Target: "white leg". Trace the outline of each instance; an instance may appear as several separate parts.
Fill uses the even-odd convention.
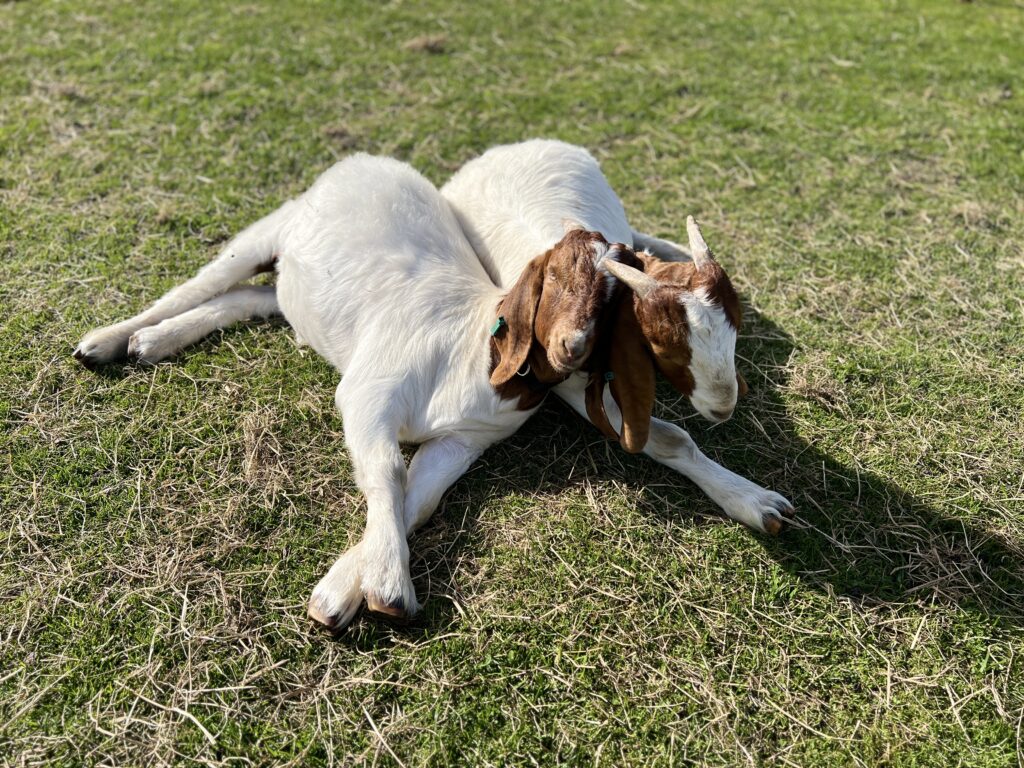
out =
[[[273,269],[280,232],[292,210],[293,202],[289,202],[249,227],[233,239],[215,259],[200,270],[193,278],[169,291],[145,311],[129,319],[113,325],[91,331],[81,340],[74,353],[75,357],[86,366],[90,367],[124,358],[128,351],[129,338],[137,331],[190,310],[260,272]]]
[[[692,261],[692,256],[688,248],[671,241],[649,235],[632,230],[633,244],[635,250],[645,250],[664,261]]]
[[[445,437],[426,442],[419,447],[410,463],[405,500],[405,517],[406,535],[410,534],[424,524],[434,512],[447,489],[467,471],[470,466],[482,453],[482,449],[468,446],[454,437]]]
[[[695,483],[732,518],[756,530],[775,535],[781,530],[784,518],[793,516],[793,508],[789,501],[779,494],[763,488],[717,464],[702,453],[687,432],[675,425],[652,417],[650,437],[643,451],[659,462],[681,473]],[[571,379],[554,389],[556,393],[586,419],[585,396],[579,382]],[[617,407],[606,390],[604,403],[609,420],[618,432],[622,420]]]
[[[481,453],[481,449],[467,446],[454,438],[446,437],[429,441],[419,447],[409,466],[404,505],[406,531],[407,535],[424,523],[435,510],[446,490],[462,475]],[[364,564],[364,544],[360,542],[348,550],[336,563],[314,591],[309,610],[311,617],[334,630],[339,630],[351,621],[362,602],[362,571]]]
[[[173,355],[217,330],[241,321],[257,317],[264,318],[281,314],[274,286],[239,286],[231,289],[227,292],[177,316],[164,320],[158,324],[140,329],[131,336],[128,345],[128,357],[145,363],[155,363]]]
[[[367,524],[362,540],[340,558],[314,589],[307,609],[311,617],[334,630],[353,616],[364,596],[370,610],[399,618],[412,617],[419,609],[409,571],[409,553],[405,534],[404,503],[406,488],[406,469],[397,439],[397,430],[393,427],[394,413],[374,414],[374,405],[391,402],[385,393],[364,382],[356,383],[353,373],[339,386],[336,398],[343,419],[347,446],[355,468],[356,483],[365,495],[367,504]],[[363,595],[356,593],[356,584]]]

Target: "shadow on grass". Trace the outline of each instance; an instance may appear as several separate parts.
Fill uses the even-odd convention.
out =
[[[940,511],[888,479],[839,462],[801,437],[780,395],[794,341],[778,327],[748,308],[739,349],[745,374],[753,374],[752,368],[767,375],[746,375],[752,389],[729,424],[712,427],[695,416],[683,425],[709,456],[755,482],[784,494],[795,504],[802,527],[789,527],[777,538],[747,531],[771,558],[808,587],[865,605],[938,604],[975,612],[1004,625],[1024,626],[1024,545],[994,531]],[[490,449],[452,490],[435,519],[411,539],[414,577],[420,596],[429,595],[423,616],[402,634],[417,636],[446,631],[459,600],[458,575],[473,547],[480,495],[500,498],[507,495],[552,494],[582,483],[611,480],[633,487],[646,499],[641,509],[660,523],[713,525],[717,514],[725,525],[740,525],[725,518],[694,484],[645,456],[629,456],[613,445],[607,452],[597,431],[552,397],[519,433]],[[662,387],[659,401],[679,405],[680,412],[692,412],[672,389]],[[486,478],[473,476],[484,463]],[[463,520],[444,520],[455,511]],[[488,490],[466,486],[490,483]]]
[[[695,417],[684,424],[702,449],[714,460],[761,485],[783,493],[795,504],[802,527],[788,527],[778,538],[747,532],[779,565],[809,587],[866,604],[935,603],[953,605],[1014,626],[1024,625],[1024,546],[976,524],[944,514],[887,479],[841,463],[802,439],[780,396],[794,341],[772,322],[748,309],[738,351],[751,391],[730,423],[713,427]],[[409,625],[396,627],[363,617],[336,637],[360,650],[393,643],[397,635],[408,641],[431,638],[449,629],[463,603],[459,584],[473,569],[473,552],[479,548],[480,510],[487,500],[529,496],[547,497],[571,487],[611,480],[634,488],[644,500],[641,510],[661,523],[713,525],[716,514],[724,525],[733,525],[693,483],[644,456],[631,456],[604,442],[597,431],[552,397],[519,433],[488,450],[450,490],[434,518],[411,538],[413,578],[425,610]],[[663,386],[659,400],[690,413],[675,391]],[[125,375],[123,364],[102,366],[94,372],[107,379]],[[234,329],[202,341],[203,349],[215,350]],[[283,321],[266,324],[280,333]],[[828,392],[821,400],[828,408]]]

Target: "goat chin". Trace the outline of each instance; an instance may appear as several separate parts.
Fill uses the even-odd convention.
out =
[[[558,357],[549,351],[547,357],[548,362],[552,369],[561,376],[567,376],[579,370],[585,359],[578,360],[576,359],[569,360],[565,358]]]

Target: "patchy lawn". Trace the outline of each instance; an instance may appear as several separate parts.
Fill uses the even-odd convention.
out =
[[[1018,2],[486,3],[0,3],[0,381],[0,763],[7,765],[532,765],[1007,766],[1021,763],[1024,714],[1024,89],[1024,7]],[[626,456],[556,402],[478,461],[412,543],[414,578],[425,612],[404,630],[361,617],[336,641],[313,629],[303,612],[310,590],[336,556],[359,537],[364,513],[333,408],[334,373],[275,322],[232,328],[155,369],[116,365],[90,374],[69,353],[85,330],[130,315],[200,267],[226,238],[304,188],[331,162],[358,149],[407,159],[438,183],[487,146],[534,136],[561,137],[595,152],[638,228],[679,239],[692,212],[744,297],[747,324],[738,349],[751,392],[729,424],[712,428],[670,394],[663,405],[715,459],[792,499],[804,524],[771,541],[724,519],[692,484],[646,459]]]

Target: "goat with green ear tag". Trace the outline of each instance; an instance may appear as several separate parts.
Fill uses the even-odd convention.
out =
[[[606,250],[595,249],[594,260],[628,290],[615,294],[588,365],[593,376],[575,375],[555,388],[555,393],[612,438],[617,438],[628,452],[642,451],[696,482],[731,517],[759,531],[776,534],[794,510],[786,499],[731,472],[702,455],[685,430],[653,417],[655,374],[660,372],[706,418],[716,423],[729,419],[747,386],[735,366],[735,344],[742,317],[740,302],[725,271],[716,260],[693,216],[686,219],[689,247],[631,230],[621,203],[591,155],[583,149],[557,141],[537,140],[493,148],[460,169],[441,191],[451,205],[485,269],[502,286],[516,280],[532,254],[561,238],[567,221],[638,249],[632,258],[609,258]],[[615,374],[610,381],[603,376],[608,370]]]

